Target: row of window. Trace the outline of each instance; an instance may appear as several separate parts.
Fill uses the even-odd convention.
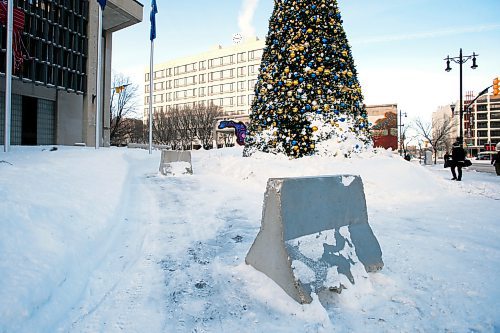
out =
[[[152,111],[154,112],[152,113],[162,112],[166,112],[170,111],[176,107],[179,108],[194,108],[198,105],[203,106],[207,105],[207,103],[212,103],[209,105],[216,105],[215,103],[204,101],[202,101],[198,103],[197,102],[193,102],[177,104],[176,106],[161,106],[153,107]],[[235,110],[227,111],[226,114],[231,115],[241,115],[248,114],[250,110],[246,109],[237,109],[239,110]],[[144,111],[144,115],[145,119],[147,119],[149,114],[149,108],[145,108]]]
[[[478,130],[477,133],[477,137],[483,137],[481,138],[488,137],[500,137],[500,130],[491,130],[489,136],[487,130]]]
[[[170,68],[160,70],[153,72],[153,79],[155,80],[173,76],[181,75],[197,71],[199,71],[232,65],[243,62],[260,60],[262,55],[263,49],[239,53],[236,55],[225,56],[191,63]],[[258,72],[258,65],[253,66],[249,66],[249,75]],[[149,81],[149,73],[146,73],[145,77],[145,81]],[[245,67],[239,67],[237,71],[244,71]],[[234,61],[236,57],[237,62]]]
[[[488,105],[486,104],[479,104],[481,105],[477,105],[477,111],[488,111]],[[500,110],[500,104],[494,103],[496,104],[490,104],[490,111],[495,110]]]
[[[210,99],[206,100],[208,104],[213,104],[219,106],[242,106],[251,105],[254,95],[242,95],[235,97],[227,97]],[[153,104],[160,103],[176,101],[180,101],[194,97],[192,94],[194,94],[194,90],[186,90],[174,93],[160,94],[153,96]],[[149,96],[145,96],[145,105],[149,105]]]
[[[477,128],[493,128],[495,129],[500,128],[500,121],[490,121],[489,123],[487,122],[477,122]]]
[[[235,83],[225,83],[206,87],[202,87],[184,90],[185,91],[193,91],[193,97],[196,97],[196,90],[198,90],[198,96],[202,97],[207,95],[215,95],[220,94],[231,93],[236,91],[240,92],[249,90],[253,91],[256,81],[254,80],[249,80],[247,81],[239,81]],[[171,81],[155,83],[153,87],[153,92],[159,92],[165,90],[171,89]],[[149,93],[149,85],[145,85],[145,93]],[[174,88],[184,87],[184,85],[177,85],[176,87],[174,82]]]
[[[234,79],[236,77],[254,76],[258,74],[259,69],[260,65],[250,65],[245,67],[239,67],[235,69],[229,69],[211,72],[206,74],[202,74],[189,76],[183,78],[175,79],[173,81],[174,88],[182,87],[196,84],[230,79]],[[167,80],[165,81],[155,83],[155,90],[172,89],[172,80]],[[147,81],[149,82],[148,74],[146,74]]]

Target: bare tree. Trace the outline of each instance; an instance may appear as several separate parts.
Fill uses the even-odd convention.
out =
[[[201,105],[196,107],[193,111],[197,133],[197,136],[200,141],[203,148],[208,150],[212,145],[214,138],[214,129],[218,117],[222,116],[222,110],[220,107],[213,105],[207,106]]]
[[[415,121],[415,128],[420,135],[428,141],[432,148],[434,153],[434,164],[436,164],[437,158],[437,153],[440,149],[445,148],[450,136],[454,126],[454,124],[451,118],[444,118],[437,121],[437,120],[430,123],[422,121],[419,117]]]
[[[175,150],[175,127],[173,123],[173,117],[166,112],[160,111],[162,112],[156,112],[153,116],[153,141],[159,144],[170,145]]]
[[[120,145],[132,140],[132,138],[138,136],[133,132],[137,130],[134,121],[128,121],[128,119],[137,119],[137,108],[138,86],[130,83],[130,78],[121,74],[115,74],[113,77],[113,88],[110,99],[110,137],[111,145]]]

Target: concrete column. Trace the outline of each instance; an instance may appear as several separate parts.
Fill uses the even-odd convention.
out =
[[[87,88],[87,92],[84,97],[83,119],[82,134],[83,139],[87,146],[95,146],[95,117],[97,109],[96,99],[97,93],[97,53],[98,23],[98,14],[99,6],[97,1],[89,1],[89,19],[87,27],[88,31],[88,47],[87,70],[87,79],[86,84]]]

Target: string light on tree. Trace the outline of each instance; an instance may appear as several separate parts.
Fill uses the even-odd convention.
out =
[[[294,158],[317,154],[328,155],[349,155],[371,146],[371,142],[366,111],[350,47],[343,26],[336,0],[276,0],[270,23],[253,102],[249,128],[244,151],[244,156],[249,156],[258,151],[273,153],[282,153]]]

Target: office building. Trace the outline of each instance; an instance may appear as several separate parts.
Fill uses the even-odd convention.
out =
[[[15,66],[13,70],[11,119],[10,128],[12,145],[46,145],[50,144],[71,145],[77,143],[95,146],[96,102],[97,91],[100,91],[102,98],[101,139],[100,145],[109,145],[109,106],[111,82],[112,33],[142,21],[143,5],[134,0],[108,0],[103,15],[103,29],[102,36],[98,30],[99,3],[94,0],[14,0],[14,37],[13,46]],[[0,81],[0,145],[4,142],[6,35],[6,22],[3,18],[0,34],[0,70],[2,74]],[[102,37],[102,57],[103,80],[97,83],[97,40]],[[5,5],[0,13],[0,18],[6,17]]]
[[[236,119],[247,121],[254,93],[254,88],[258,74],[265,42],[256,38],[251,38],[227,47],[217,46],[206,52],[191,56],[181,58],[155,65],[153,73],[153,112],[167,112],[174,107],[183,107],[197,105],[214,105],[222,107],[224,115]],[[147,121],[149,112],[149,67],[145,76],[144,121]]]

